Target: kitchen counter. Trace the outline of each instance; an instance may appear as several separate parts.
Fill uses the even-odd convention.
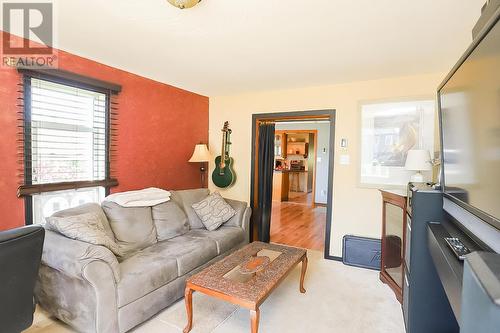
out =
[[[289,185],[289,174],[288,170],[274,170],[273,181],[273,192],[272,199],[275,201],[288,201]]]
[[[291,170],[285,169],[281,170],[275,169],[274,172],[287,173],[306,173],[309,171],[305,170]]]

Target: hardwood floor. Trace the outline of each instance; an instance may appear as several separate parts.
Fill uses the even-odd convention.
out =
[[[273,201],[271,224],[271,242],[316,250],[323,251],[325,238],[326,207],[318,206],[314,207],[311,205],[312,195],[303,193],[291,192],[290,202],[283,202]]]
[[[294,203],[308,205],[309,207],[312,206],[312,193],[296,192],[290,191],[288,196],[289,198],[288,203]]]

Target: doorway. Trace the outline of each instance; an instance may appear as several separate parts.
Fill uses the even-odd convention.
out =
[[[326,214],[326,201],[322,204],[317,202],[315,197],[317,182],[326,189],[327,177],[317,178],[317,164],[327,163],[328,159],[318,160],[318,131],[322,138],[328,137],[329,131],[329,120],[310,120],[306,121],[283,122],[277,121],[275,125],[275,161],[273,177],[273,189],[270,240],[272,242],[322,251],[324,250]],[[323,140],[321,149],[326,151],[321,154],[327,156],[328,140]]]
[[[259,202],[259,181],[272,181],[272,198],[270,224],[270,238],[271,242],[323,251],[326,259],[339,259],[329,255],[332,210],[333,171],[335,126],[335,110],[319,110],[279,113],[254,114],[252,118],[253,126],[252,150],[251,205],[256,214],[252,220],[252,239],[257,240],[259,224],[259,208],[262,203],[262,197]],[[275,127],[274,146],[274,162],[272,175],[268,172],[261,172],[271,179],[261,179],[257,159],[259,152],[259,125],[273,121]]]

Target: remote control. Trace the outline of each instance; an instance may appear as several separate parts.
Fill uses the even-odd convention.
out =
[[[464,260],[466,255],[470,253],[470,250],[461,242],[459,238],[449,237],[445,237],[444,239],[455,255],[459,260]]]

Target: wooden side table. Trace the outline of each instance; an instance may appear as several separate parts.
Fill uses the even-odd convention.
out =
[[[382,220],[381,265],[380,280],[388,285],[394,292],[399,302],[402,302],[402,288],[404,281],[404,262],[406,219],[407,221],[406,208],[406,191],[398,191],[380,190],[383,198]]]

